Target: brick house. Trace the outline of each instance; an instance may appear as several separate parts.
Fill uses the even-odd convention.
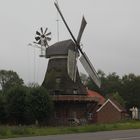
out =
[[[120,104],[113,99],[109,99],[105,101],[105,99],[102,95],[97,92],[91,90],[87,90],[87,94],[85,95],[53,95],[52,98],[54,102],[55,107],[55,111],[54,116],[52,122],[52,124],[57,125],[67,125],[69,124],[68,120],[70,119],[68,118],[74,118],[78,119],[81,123],[90,123],[88,124],[95,123],[108,123],[117,122],[125,118],[126,111],[125,110]]]
[[[117,122],[123,120],[125,117],[126,111],[119,103],[112,99],[108,99],[101,107],[97,109],[96,114],[96,122],[101,123],[108,123]]]

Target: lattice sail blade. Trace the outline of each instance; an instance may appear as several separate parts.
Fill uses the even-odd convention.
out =
[[[62,19],[66,27],[70,34],[76,45],[78,45],[80,44],[77,44],[77,40],[75,38],[68,25],[59,7],[57,2],[54,2],[54,4],[56,8]],[[76,46],[79,47],[81,46]]]
[[[68,74],[71,79],[75,82],[76,80],[77,64],[76,58],[78,54],[76,54],[78,53],[72,50],[69,50],[68,53],[67,66]]]
[[[47,27],[44,32],[45,35],[48,29]]]
[[[40,32],[36,31],[36,34],[40,36],[41,35]]]
[[[100,88],[101,84],[101,82],[93,66],[85,53],[83,53],[85,54],[80,57],[80,61],[82,64],[84,68],[91,78],[96,85]]]
[[[50,32],[45,35],[47,36],[51,35],[51,32]]]
[[[80,43],[83,32],[87,24],[87,23],[84,17],[82,19],[81,25],[77,39],[77,43],[79,44]]]
[[[40,28],[42,35],[43,33],[43,28],[42,27]]]
[[[38,36],[34,38],[36,39],[36,41],[40,40],[40,37]]]
[[[47,37],[47,40],[50,41],[52,39],[49,37]]]

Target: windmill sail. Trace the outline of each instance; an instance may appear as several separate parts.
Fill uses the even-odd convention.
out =
[[[81,25],[77,39],[77,42],[79,45],[82,35],[87,23],[84,17],[82,19]]]
[[[54,4],[62,19],[66,27],[70,34],[72,38],[76,44],[77,46],[78,44],[76,40],[69,27],[60,9],[58,5],[58,3],[54,2]],[[79,46],[78,45],[78,47],[79,47]]]
[[[84,56],[83,54],[80,58],[80,61],[82,64],[84,68],[89,75],[97,86],[100,87],[101,86],[101,82],[93,66],[85,53],[84,51]]]
[[[76,80],[77,64],[76,58],[77,56],[77,52],[72,50],[69,50],[68,53],[67,66],[68,74],[71,79],[75,82]]]
[[[83,18],[81,26],[77,40],[76,40],[69,27],[60,9],[58,5],[59,4],[55,2],[54,4],[62,19],[64,23],[72,38],[76,45],[76,46],[79,50],[82,55],[81,60],[80,58],[82,65],[83,63],[83,66],[88,73],[89,75],[98,87],[102,86],[101,85],[101,83],[95,70],[91,63],[86,55],[82,50],[79,44],[81,39],[82,34],[86,25],[86,22]]]

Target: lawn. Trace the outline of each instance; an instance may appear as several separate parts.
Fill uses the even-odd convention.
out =
[[[6,138],[17,137],[34,136],[38,136],[43,135],[41,136],[50,135],[64,134],[77,133],[93,132],[102,131],[108,131],[117,130],[134,129],[140,129],[140,121],[129,121],[125,122],[121,122],[112,124],[95,124],[82,126],[64,127],[46,127],[28,126],[0,126],[0,138]]]

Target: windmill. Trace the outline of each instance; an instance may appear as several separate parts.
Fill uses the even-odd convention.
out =
[[[47,88],[50,94],[72,95],[73,94],[84,95],[88,94],[86,88],[81,81],[77,65],[77,61],[80,55],[80,61],[87,72],[97,86],[100,87],[101,83],[95,70],[86,54],[81,48],[80,43],[82,35],[87,23],[86,22],[85,18],[83,17],[81,24],[81,25],[77,39],[74,37],[68,25],[65,20],[59,7],[57,2],[54,2],[55,6],[58,11],[72,38],[72,39],[57,42],[49,47],[48,42],[52,39],[48,36],[52,33],[46,33],[47,31],[47,27],[44,32],[42,28],[40,28],[40,31],[42,32],[36,31],[36,35],[35,40],[36,40],[35,44],[39,45],[40,48],[41,46],[41,56],[43,56],[49,59],[48,64],[48,65],[44,80],[42,84],[43,87]],[[45,55],[42,55],[43,48],[45,48]]]
[[[44,57],[45,55],[43,53],[46,48],[46,47],[50,46],[48,45],[48,41],[52,40],[51,39],[50,34],[51,36],[51,32],[49,32],[47,33],[48,28],[46,28],[43,32],[43,28],[41,26],[40,31],[41,32],[37,31],[36,30],[36,34],[35,38],[36,42],[32,42],[36,45],[33,46],[40,48],[41,50],[41,52],[40,57]]]

